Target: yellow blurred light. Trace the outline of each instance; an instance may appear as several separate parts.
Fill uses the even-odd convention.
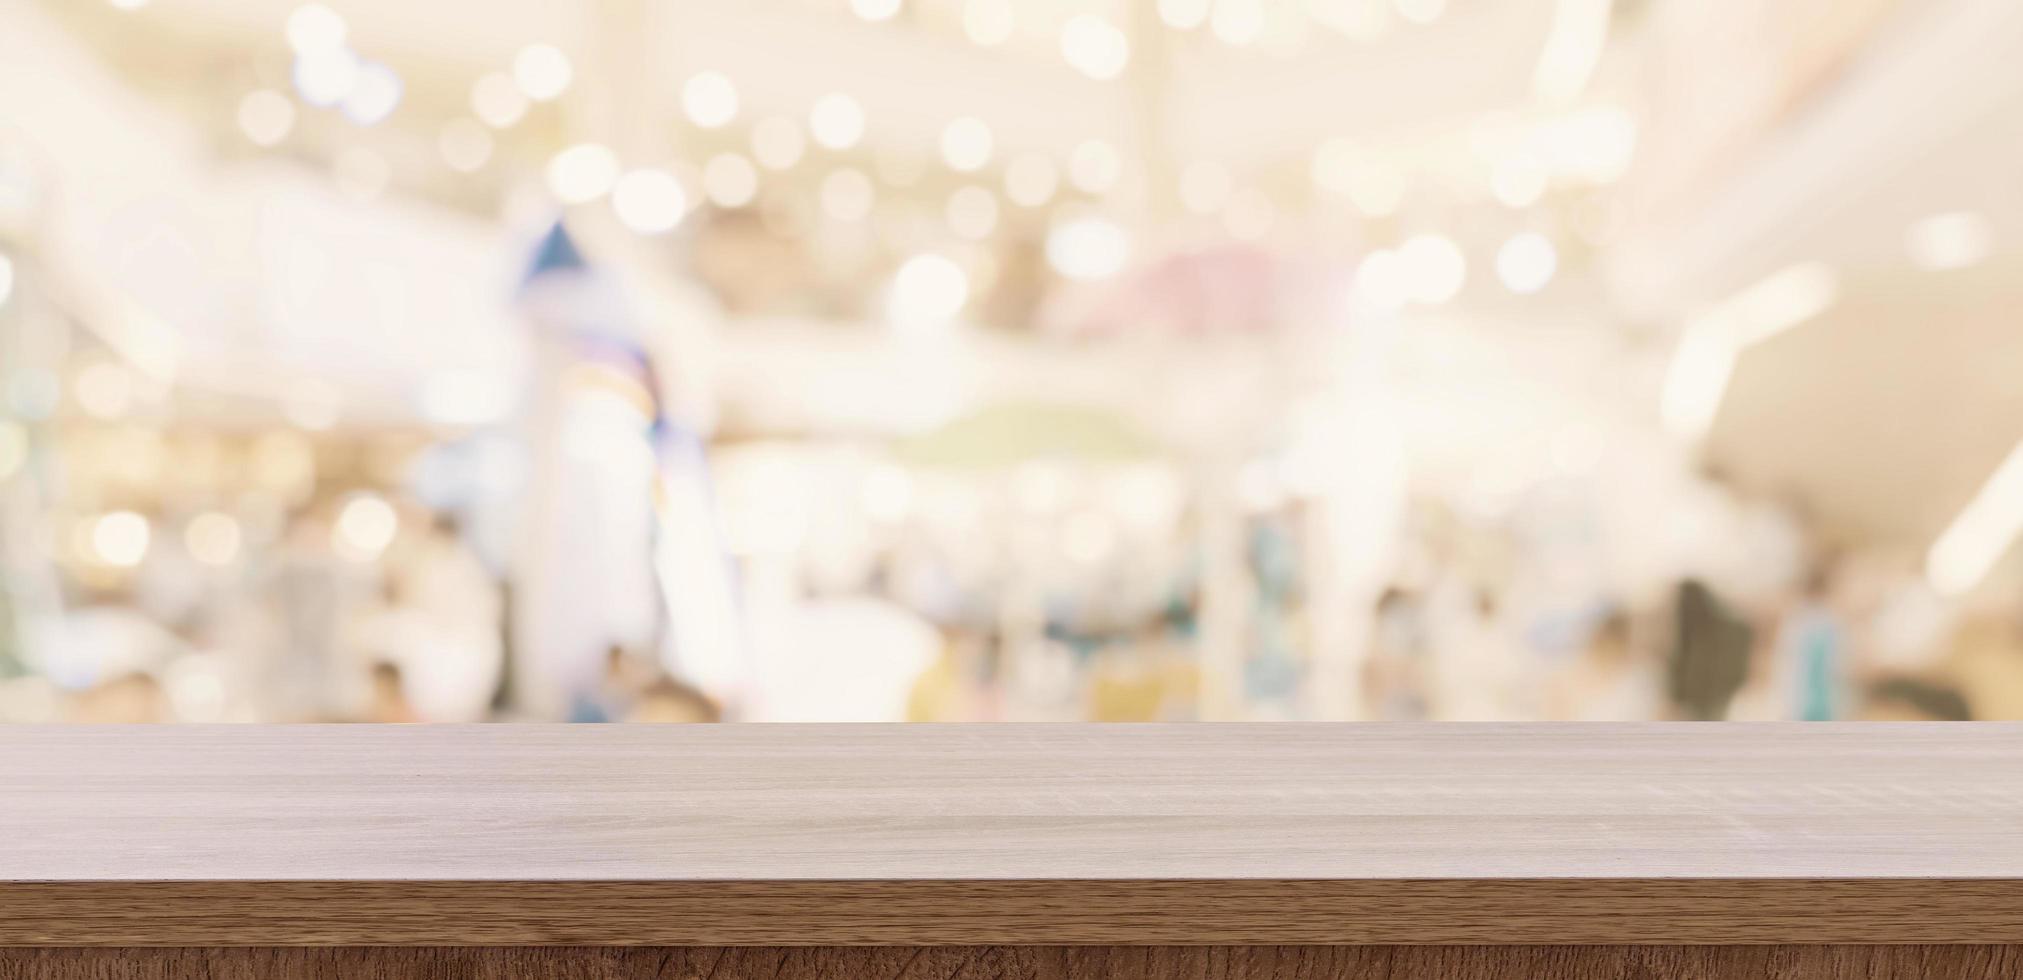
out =
[[[1969,592],[1982,581],[2023,531],[2023,442],[2013,448],[1972,499],[1927,551],[1926,576],[1934,591],[1946,596],[1956,596]]]
[[[110,5],[116,9],[123,11],[137,11],[148,5],[149,0],[109,0]]]
[[[1121,75],[1129,60],[1130,50],[1129,40],[1123,32],[1100,16],[1084,13],[1070,18],[1064,26],[1060,38],[1060,52],[1070,66],[1093,80],[1111,80]]]
[[[754,158],[760,166],[773,170],[786,170],[798,163],[804,155],[806,140],[802,128],[796,120],[782,116],[770,116],[760,120],[754,125],[751,135],[751,145]]]
[[[894,275],[888,294],[887,313],[893,324],[905,332],[942,325],[954,319],[968,302],[970,288],[968,276],[957,263],[943,255],[926,253],[910,257]]]
[[[841,92],[831,92],[817,99],[810,110],[809,127],[811,135],[818,144],[830,149],[841,150],[853,146],[862,138],[865,128],[865,113],[861,105],[855,98]]]
[[[630,171],[621,176],[613,187],[611,201],[613,209],[620,222],[633,232],[650,235],[665,233],[678,225],[687,211],[688,196],[678,179],[666,171],[650,168],[642,168]]]
[[[731,209],[746,206],[756,197],[758,186],[757,170],[748,158],[736,153],[721,153],[711,158],[704,167],[702,178],[704,193],[719,208]]]
[[[237,121],[243,133],[257,146],[270,147],[280,143],[292,129],[296,115],[294,103],[283,94],[262,88],[249,93],[241,99],[237,112]]]
[[[1160,18],[1167,26],[1177,30],[1189,30],[1200,27],[1209,17],[1211,3],[1207,0],[1158,0],[1157,11]]]
[[[305,495],[313,486],[315,478],[315,459],[313,449],[302,435],[287,431],[274,431],[259,437],[252,446],[249,458],[249,472],[253,482],[262,488],[291,500]]]
[[[1122,161],[1119,152],[1112,144],[1100,139],[1088,139],[1078,144],[1070,154],[1068,172],[1070,183],[1083,192],[1093,194],[1103,193],[1114,187],[1121,175]]]
[[[888,20],[895,16],[901,8],[902,4],[901,0],[850,0],[851,11],[864,21],[877,22]]]
[[[685,114],[697,126],[708,129],[726,125],[736,117],[739,106],[738,94],[734,83],[721,72],[710,70],[698,73],[687,80],[682,91],[682,103]]]
[[[285,35],[291,49],[300,56],[342,48],[348,40],[348,26],[342,16],[323,3],[310,3],[296,8],[286,20]]]
[[[1399,268],[1402,274],[1404,294],[1410,301],[1428,305],[1444,304],[1457,296],[1465,282],[1467,267],[1466,259],[1459,247],[1450,239],[1438,234],[1420,234],[1409,239],[1398,248]]]
[[[10,300],[13,293],[16,279],[15,265],[12,259],[4,253],[0,253],[0,308],[4,308]]]
[[[1394,7],[1402,18],[1409,22],[1422,25],[1430,24],[1439,19],[1446,9],[1446,0],[1394,0]]]
[[[513,78],[504,72],[491,72],[482,76],[473,84],[470,101],[472,110],[479,120],[496,129],[508,128],[519,122],[525,115],[529,107],[529,99]]]
[[[89,539],[93,553],[98,560],[109,566],[127,568],[138,566],[146,556],[151,534],[149,522],[139,513],[127,509],[103,514],[93,522]]]
[[[862,220],[871,213],[875,197],[875,189],[871,180],[861,171],[854,168],[842,168],[826,176],[820,186],[820,201],[823,212],[836,221],[853,222]]]
[[[1992,251],[1994,234],[1992,223],[1984,214],[1966,211],[1957,211],[1931,215],[1911,225],[1906,233],[1906,249],[1913,263],[1921,268],[1936,271],[1969,267],[1984,261]]]
[[[1031,151],[1014,156],[1007,165],[1004,178],[1005,194],[1012,202],[1027,207],[1040,207],[1053,197],[1059,184],[1059,173],[1054,161],[1044,153]]]
[[[567,90],[573,79],[573,68],[567,55],[552,45],[536,43],[528,45],[520,49],[515,56],[512,67],[513,77],[523,93],[535,101],[545,102],[557,99]]]
[[[989,162],[994,149],[993,134],[987,125],[975,117],[963,116],[950,121],[943,129],[940,140],[941,153],[948,166],[957,171],[968,172],[979,170]]]
[[[999,212],[996,196],[989,189],[971,185],[959,188],[951,194],[946,206],[946,218],[951,230],[961,237],[973,240],[986,239],[996,228]]]
[[[444,161],[451,169],[463,173],[470,173],[481,169],[490,159],[494,149],[494,141],[487,129],[473,120],[458,117],[445,124],[438,137],[438,150]]]
[[[1052,229],[1046,241],[1045,252],[1050,266],[1064,277],[1080,280],[1097,280],[1114,276],[1122,270],[1129,258],[1131,249],[1130,238],[1123,228],[1112,220],[1099,217],[1084,217],[1065,222]]]
[[[229,564],[238,556],[243,536],[238,522],[228,514],[213,511],[196,514],[185,527],[184,536],[185,549],[194,560],[207,565],[220,566]]]
[[[583,143],[565,149],[550,160],[546,172],[548,186],[558,199],[567,204],[580,204],[595,200],[609,192],[619,176],[619,163],[615,153],[609,147],[593,143]]]
[[[1014,8],[1010,0],[966,0],[963,12],[963,27],[966,35],[972,42],[982,46],[993,46],[1006,42],[1012,35],[1016,26]]]
[[[1197,161],[1188,165],[1181,173],[1179,184],[1179,195],[1184,208],[1198,214],[1212,214],[1218,212],[1228,203],[1233,187],[1233,180],[1226,167],[1215,161]]]
[[[398,515],[392,506],[382,498],[371,494],[359,494],[348,500],[340,512],[332,534],[332,546],[339,555],[348,560],[361,562],[375,560],[392,543],[399,529]]]
[[[1545,287],[1556,273],[1558,261],[1557,250],[1549,240],[1539,234],[1526,232],[1514,236],[1504,243],[1498,251],[1496,266],[1499,279],[1512,292],[1520,294],[1534,293]]]

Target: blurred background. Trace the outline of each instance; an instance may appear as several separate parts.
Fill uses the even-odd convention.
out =
[[[2023,71],[2023,7],[2010,0],[336,0],[0,0],[0,720],[161,721],[2023,718]]]

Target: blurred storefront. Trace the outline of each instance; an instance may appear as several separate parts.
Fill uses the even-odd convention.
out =
[[[13,0],[0,21],[0,720],[1072,720],[2023,717],[2023,331],[2016,327],[2023,148],[2023,10],[2003,0],[1774,4],[1669,0],[645,0],[400,4],[379,0]]]

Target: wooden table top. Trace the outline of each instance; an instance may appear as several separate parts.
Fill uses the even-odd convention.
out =
[[[461,933],[441,923],[416,938],[470,937],[480,914],[498,936],[626,941],[817,941],[886,936],[902,917],[948,919],[955,911],[1084,903],[1191,942],[1240,905],[1259,920],[1241,934],[1281,941],[1436,941],[1482,927],[1457,921],[1405,927],[1325,915],[1422,897],[1479,919],[1518,912],[1590,922],[1628,904],[1653,908],[1643,936],[1664,932],[1659,906],[1697,896],[1782,894],[1800,919],[1807,905],[1859,892],[1870,926],[1941,899],[2023,930],[2023,724],[1412,725],[1005,725],[12,727],[0,735],[0,942],[90,940],[85,901],[138,896],[129,935],[194,937],[165,924],[167,903],[238,900],[253,917],[262,899],[288,906],[298,940],[342,941],[345,901],[474,903]],[[573,903],[639,908],[632,932],[525,932],[531,908]],[[930,932],[926,941],[1070,941],[1059,922],[1022,931],[1006,916]],[[670,915],[717,915],[746,898],[755,903],[743,928],[669,925]],[[1199,921],[1144,910],[1200,902]],[[1118,923],[1087,941],[1123,941]],[[807,906],[782,918],[786,899]]]

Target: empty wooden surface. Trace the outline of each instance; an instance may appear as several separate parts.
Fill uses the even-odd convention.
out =
[[[2023,725],[1745,725],[655,726],[0,728],[0,944],[558,943],[1126,943],[2023,942]]]
[[[2007,980],[2023,974],[2023,952],[2017,947],[1963,946],[1602,947],[1078,947],[810,948],[425,948],[0,950],[0,980],[426,980],[453,978],[457,980],[1658,980],[1910,980]]]
[[[470,879],[573,880],[1392,878],[2023,877],[2023,724],[1815,725],[1296,725],[534,726],[19,727],[0,730],[0,880]]]

